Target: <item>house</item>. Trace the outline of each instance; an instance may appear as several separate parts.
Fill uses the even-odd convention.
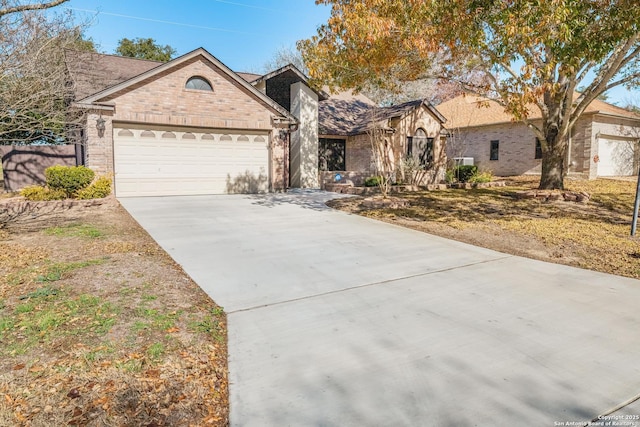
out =
[[[422,100],[416,100],[388,107],[379,107],[362,95],[356,96],[348,92],[333,96],[319,103],[319,143],[321,180],[324,184],[335,181],[336,175],[344,177],[359,186],[366,178],[376,174],[376,161],[372,153],[371,131],[384,132],[385,143],[389,145],[390,162],[397,173],[397,178],[402,180],[401,160],[407,156],[415,157],[427,169],[422,184],[439,182],[443,180],[446,166],[445,137],[442,132],[445,119],[432,105]]]
[[[84,163],[98,174],[114,174],[115,193],[118,197],[239,193],[279,191],[289,188],[320,188],[320,168],[324,179],[335,179],[337,171],[359,182],[376,173],[368,134],[372,126],[383,129],[393,150],[395,164],[408,152],[433,168],[429,179],[438,179],[443,173],[437,165],[443,164],[444,142],[439,135],[445,119],[429,104],[419,101],[386,108],[377,108],[366,98],[347,94],[329,95],[310,86],[306,77],[291,64],[264,75],[234,72],[205,50],[201,48],[165,63],[87,52],[68,51],[67,56],[68,73],[75,90],[75,107],[87,110],[84,136]]]
[[[542,153],[540,143],[532,131],[523,123],[513,121],[510,115],[504,112],[504,108],[495,102],[469,95],[462,95],[438,105],[438,109],[447,119],[447,127],[450,135],[447,145],[447,153],[450,158],[465,158],[482,169],[492,171],[495,175],[504,176],[527,174],[540,174]],[[568,154],[566,161],[568,175],[590,179],[602,176],[623,176],[634,175],[638,169],[638,141],[640,137],[640,115],[631,112],[596,99],[587,109],[571,131]],[[530,117],[535,124],[541,121],[540,110],[532,108]]]
[[[289,136],[298,122],[292,114],[203,49],[197,49],[166,63],[161,63],[86,52],[70,52],[67,57],[68,72],[76,88],[75,107],[86,109],[85,148],[85,164],[99,174],[113,173],[116,196],[152,196],[274,191],[286,188],[288,184],[288,166],[286,160],[286,148]]]

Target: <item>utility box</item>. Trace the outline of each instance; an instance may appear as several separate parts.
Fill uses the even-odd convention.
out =
[[[454,160],[456,166],[466,165],[473,166],[474,164],[474,158],[470,157],[456,157],[452,160]]]

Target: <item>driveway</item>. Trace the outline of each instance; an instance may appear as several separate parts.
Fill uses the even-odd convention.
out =
[[[516,257],[452,241],[326,208],[323,201],[335,195],[317,192],[255,196],[206,196],[121,199],[123,206],[228,314],[231,423],[238,426],[553,426],[588,420],[640,394],[640,281]],[[640,415],[637,401],[616,415]],[[640,419],[630,420],[628,425],[640,427]]]

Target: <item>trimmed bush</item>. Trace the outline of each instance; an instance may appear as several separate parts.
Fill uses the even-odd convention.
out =
[[[478,167],[474,165],[459,165],[453,169],[453,174],[457,181],[464,183],[468,182],[474,175],[477,175]]]
[[[67,195],[65,191],[60,189],[52,189],[47,187],[37,186],[30,186],[23,188],[19,193],[28,200],[33,201],[42,201],[61,200],[67,198]]]
[[[371,176],[373,177],[366,178],[364,182],[364,186],[367,187],[373,187],[378,186],[380,185],[382,181],[382,177],[378,176]]]
[[[93,180],[95,176],[94,172],[90,169],[84,166],[65,166],[58,165],[47,168],[45,171],[46,183],[48,187],[52,189],[63,190],[69,198],[71,197],[78,191],[89,186]]]
[[[109,177],[103,176],[96,179],[92,184],[87,187],[76,192],[75,197],[78,199],[90,199],[103,198],[108,196],[111,192],[111,185],[112,181]]]

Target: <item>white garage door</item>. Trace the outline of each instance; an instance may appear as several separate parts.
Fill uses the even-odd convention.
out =
[[[114,151],[115,189],[117,197],[138,196],[191,195],[264,192],[268,190],[268,134],[248,134],[213,132],[189,132],[166,130],[149,130],[114,128]]]
[[[601,138],[599,141],[599,151],[598,176],[626,176],[635,175],[634,168],[634,149],[635,145],[633,141],[616,139],[605,139]]]

